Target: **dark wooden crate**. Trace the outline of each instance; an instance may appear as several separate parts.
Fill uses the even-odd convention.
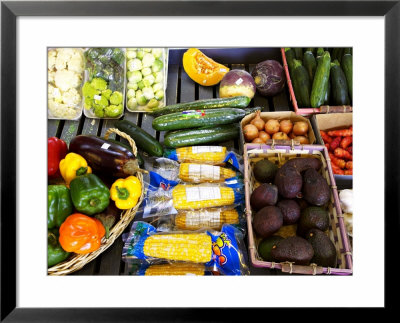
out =
[[[184,102],[188,102],[200,99],[218,98],[219,86],[204,87],[197,84],[191,80],[182,67],[182,56],[186,49],[170,49],[166,95],[167,105]],[[205,54],[226,65],[231,69],[243,69],[250,72],[258,62],[268,59],[274,59],[281,62],[280,48],[203,48],[202,50]],[[48,120],[48,137],[56,136],[69,143],[74,136],[81,134],[89,134],[103,136],[109,128],[113,128],[115,120],[103,120],[86,118],[83,114],[81,119],[75,121],[53,120]],[[95,259],[73,275],[125,275],[128,271],[128,267],[122,260],[121,256],[123,244],[121,235],[113,245]],[[272,98],[264,98],[257,93],[249,106],[261,106],[263,111],[293,111],[289,98],[287,86],[282,93]],[[126,119],[136,124],[163,143],[164,132],[155,131],[152,127],[153,118],[150,114],[129,112],[125,109],[124,116],[120,119]],[[250,266],[251,275],[267,275],[276,274],[276,271],[263,268],[257,268]],[[243,152],[238,140],[220,143],[230,148],[235,148],[241,153]],[[121,140],[116,134],[111,134],[110,138]],[[129,232],[129,225],[124,232]]]

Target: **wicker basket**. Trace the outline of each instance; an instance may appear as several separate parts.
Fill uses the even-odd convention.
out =
[[[332,171],[328,154],[324,145],[280,146],[274,146],[255,144],[246,144],[244,148],[244,164],[245,186],[246,208],[246,214],[248,230],[248,242],[250,258],[253,266],[274,269],[279,269],[283,272],[299,274],[308,274],[312,275],[321,274],[346,275],[352,274],[352,258],[350,246],[347,235],[342,214],[337,190]],[[252,222],[253,217],[250,204],[250,197],[253,190],[258,184],[254,178],[252,169],[255,162],[262,159],[267,159],[274,163],[280,167],[288,160],[297,157],[316,157],[322,161],[322,175],[327,181],[331,188],[331,198],[328,207],[330,217],[329,234],[330,239],[335,245],[337,253],[337,268],[330,268],[318,266],[315,263],[308,266],[295,265],[289,262],[279,263],[264,261],[258,254],[258,244],[261,239],[257,237],[253,231]],[[286,236],[294,235],[296,230],[287,230]]]
[[[294,108],[295,113],[299,115],[309,115],[323,113],[333,113],[352,112],[352,106],[348,105],[338,106],[333,106],[325,105],[318,108],[300,108],[298,107],[291,80],[287,62],[284,48],[281,48],[281,52],[283,64],[284,68],[291,100]]]
[[[66,275],[81,269],[87,264],[93,260],[104,251],[110,247],[114,242],[123,232],[129,224],[134,218],[138,208],[143,201],[144,193],[143,177],[141,172],[137,172],[136,176],[141,183],[142,187],[141,197],[139,198],[138,202],[134,208],[122,212],[119,221],[114,225],[110,231],[109,238],[107,239],[103,237],[100,248],[93,252],[80,255],[76,254],[70,258],[48,269],[48,275]],[[111,133],[115,133],[128,141],[135,156],[137,155],[137,149],[134,141],[131,137],[115,128],[110,128],[104,136],[106,140]]]

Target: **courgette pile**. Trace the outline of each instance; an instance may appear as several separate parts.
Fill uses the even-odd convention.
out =
[[[303,108],[307,107],[318,108],[323,105],[330,105],[339,106],[352,104],[352,48],[285,48],[285,53],[294,92],[298,107]]]

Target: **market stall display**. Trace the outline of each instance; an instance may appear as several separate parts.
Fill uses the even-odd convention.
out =
[[[84,79],[84,94],[89,112],[101,103],[95,95],[105,97],[108,103],[101,106],[103,117],[90,118],[85,114],[79,118],[61,123],[49,118],[49,147],[54,147],[49,153],[49,192],[54,200],[48,232],[48,262],[50,275],[79,274],[181,275],[233,275],[294,273],[313,274],[352,274],[351,248],[345,238],[349,227],[342,217],[342,206],[338,201],[334,173],[334,148],[316,145],[325,130],[317,129],[313,120],[321,114],[311,117],[298,115],[290,100],[290,89],[286,83],[285,66],[279,49],[190,49],[165,49],[166,61],[154,49],[128,48],[86,48],[84,57],[87,74],[91,73],[92,80]],[[136,94],[151,85],[162,68],[165,85],[152,92],[163,91],[156,106],[139,114],[128,108],[129,99],[137,100]],[[305,157],[308,152],[323,165],[280,175],[284,162],[295,157]],[[75,219],[86,223],[87,241],[81,237],[89,249],[81,250],[72,239]],[[227,246],[234,238],[238,246],[229,258],[240,264],[234,269],[222,266],[226,255],[219,245],[226,237]],[[307,213],[318,211],[324,219],[322,226],[296,229]],[[273,158],[263,158],[249,171],[245,153],[250,147],[256,155],[268,148]],[[110,89],[117,85],[107,63],[117,65],[123,59],[122,89]],[[273,180],[278,176],[304,180],[298,190],[285,192],[286,183]],[[309,49],[302,52],[303,64],[309,77],[314,76],[317,65],[313,65]],[[122,114],[111,118],[109,105],[122,106]],[[199,250],[200,240],[211,236],[211,248]],[[353,131],[348,127],[327,129],[326,136],[336,137],[328,131]],[[268,84],[280,75],[280,83],[268,92]],[[137,237],[150,243],[144,250],[136,241]],[[284,253],[294,245],[298,247],[291,251],[295,258],[288,258]],[[128,81],[135,74],[128,72],[140,72],[141,80]],[[348,144],[345,149],[353,146],[349,136],[340,135]],[[199,238],[195,248],[189,247],[192,237]],[[166,256],[166,248],[173,250],[179,245],[177,252]],[[64,222],[69,223],[67,231],[59,229]],[[321,257],[321,249],[334,256]],[[249,184],[253,193],[245,198]],[[201,76],[194,75],[200,67]],[[249,220],[249,209],[254,211]],[[156,60],[164,61],[163,67]],[[69,248],[72,242],[77,248]],[[192,262],[202,258],[200,263]]]

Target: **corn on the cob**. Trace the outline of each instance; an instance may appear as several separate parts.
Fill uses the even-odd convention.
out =
[[[223,224],[235,224],[239,222],[239,217],[238,213],[236,209],[229,209],[225,210],[219,209],[214,209],[209,209],[194,211],[180,211],[175,217],[175,224],[178,229],[187,230],[196,230],[201,228],[205,228],[220,229]]]
[[[185,162],[204,163],[208,164],[219,165],[223,164],[224,160],[226,156],[226,147],[220,146],[194,146],[190,147],[182,147],[176,149],[176,153],[179,162]]]
[[[144,242],[143,251],[146,256],[157,258],[180,261],[186,261],[198,263],[205,263],[211,261],[212,247],[211,237],[206,233],[190,233],[188,234],[155,234],[148,237]]]
[[[173,263],[171,264],[158,264],[149,266],[146,270],[145,273],[146,276],[167,275],[189,275],[204,276],[205,268],[203,264],[193,263]]]
[[[173,201],[173,205],[176,210],[193,210],[211,207],[218,207],[232,205],[235,201],[235,194],[233,189],[229,187],[219,186],[207,186],[185,185],[179,184],[173,188],[172,195]]]
[[[203,164],[185,163],[180,164],[179,177],[182,181],[190,183],[216,182],[222,182],[226,179],[236,176],[236,172],[228,168],[217,166]]]

